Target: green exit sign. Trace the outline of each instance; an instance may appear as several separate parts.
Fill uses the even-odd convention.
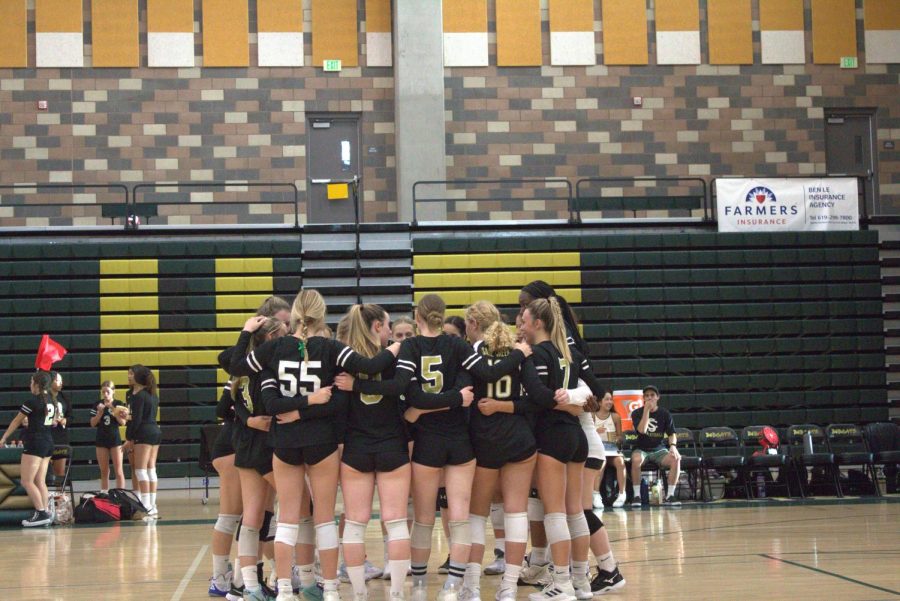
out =
[[[323,67],[325,72],[340,72],[342,68],[342,64],[341,60],[330,59],[324,61]]]
[[[854,69],[858,68],[858,58],[854,56],[847,56],[845,57],[841,57],[840,62],[840,67],[843,69]]]

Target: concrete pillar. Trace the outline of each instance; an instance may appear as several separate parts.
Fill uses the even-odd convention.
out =
[[[395,133],[398,213],[400,221],[413,221],[412,186],[418,180],[446,180],[445,149],[445,115],[443,61],[442,0],[394,0],[394,79],[395,101]],[[419,203],[415,210],[418,221],[446,218],[446,209],[443,203]],[[440,196],[444,193],[436,187],[428,187],[427,192]]]

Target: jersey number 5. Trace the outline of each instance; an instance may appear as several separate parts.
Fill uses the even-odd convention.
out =
[[[321,381],[319,377],[313,374],[308,373],[309,369],[321,368],[321,361],[309,361],[305,362],[287,361],[283,360],[279,362],[279,369],[278,378],[280,382],[282,395],[286,397],[295,397],[298,393],[298,389],[305,395],[309,395],[319,390],[321,385]],[[298,368],[300,370],[299,387],[298,380],[294,373]]]
[[[422,383],[422,390],[427,393],[437,394],[442,392],[444,383],[444,375],[439,369],[442,364],[442,357],[439,355],[435,356],[421,356],[421,373],[424,380]]]

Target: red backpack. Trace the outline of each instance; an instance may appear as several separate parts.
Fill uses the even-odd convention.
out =
[[[120,506],[111,500],[97,495],[84,494],[81,499],[78,506],[74,509],[74,516],[76,523],[103,523],[117,521],[121,520],[121,513]]]

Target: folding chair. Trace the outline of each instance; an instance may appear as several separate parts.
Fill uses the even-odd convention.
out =
[[[686,428],[675,428],[677,438],[678,448],[681,455],[681,469],[687,478],[691,495],[690,499],[694,501],[702,501],[711,499],[708,482],[705,478],[703,467],[703,458],[696,443],[693,432]]]
[[[746,461],[742,451],[739,437],[731,427],[705,427],[700,431],[700,442],[703,458],[702,467],[709,481],[708,469],[723,470],[735,470],[738,480],[743,482],[741,487],[747,500],[751,499],[746,470]]]
[[[769,470],[774,468],[779,470],[779,478],[773,481],[766,479],[765,488],[785,488],[787,497],[799,496],[803,498],[803,487],[798,474],[791,460],[788,442],[781,442],[777,454],[760,454],[754,455],[755,451],[753,445],[759,440],[761,432],[765,425],[758,426],[748,426],[742,429],[741,440],[746,461],[748,476],[751,480],[751,485],[754,477],[754,471]],[[798,495],[794,495],[791,486],[791,479],[792,475],[797,485]]]
[[[888,422],[880,422],[866,425],[864,429],[870,449],[873,453],[873,465],[881,465],[885,478],[885,492],[889,494],[898,493],[898,464],[900,464],[900,425]],[[878,485],[877,480],[875,480],[876,488]]]
[[[67,458],[65,472],[62,477],[55,475],[52,471],[52,460],[48,469],[45,481],[49,489],[55,489],[61,493],[68,493],[73,508],[75,507],[74,488],[70,476],[72,466],[73,450],[70,445],[55,445],[55,448],[63,448],[67,449]]]
[[[631,473],[631,457],[634,450],[636,450],[636,445],[638,434],[635,430],[625,430],[623,434],[624,443],[623,444],[622,452],[626,470],[626,503],[630,504],[633,499],[633,485]],[[656,480],[662,479],[662,472],[660,466],[653,461],[645,459],[641,465],[641,474],[648,472],[655,475]]]
[[[204,473],[203,481],[204,485],[204,495],[201,500],[202,505],[208,504],[209,494],[210,474],[217,473],[212,462],[212,451],[216,438],[222,427],[222,424],[209,424],[201,427],[201,436],[198,460],[198,465]]]
[[[839,471],[835,462],[834,454],[831,450],[828,439],[820,426],[813,424],[799,424],[788,427],[788,437],[792,458],[800,477],[801,469],[804,474],[808,468],[820,467],[830,479],[836,495],[839,499],[843,497],[839,481]],[[811,454],[804,448],[804,438],[808,432],[811,436],[813,448]],[[806,482],[806,477],[801,480]]]
[[[880,490],[877,484],[874,462],[874,456],[869,447],[863,430],[860,426],[853,424],[831,424],[826,427],[826,434],[838,469],[847,466],[861,466],[864,473],[872,481],[875,496],[881,496]],[[840,478],[837,485],[841,486]]]

